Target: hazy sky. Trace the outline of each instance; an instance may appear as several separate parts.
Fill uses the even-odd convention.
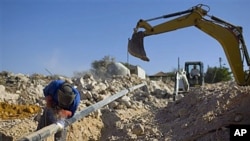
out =
[[[185,61],[203,61],[205,66],[219,66],[219,57],[222,57],[222,63],[228,67],[228,63],[222,47],[216,40],[194,27],[186,28],[158,35],[150,36],[145,38],[144,43],[147,54],[151,61],[146,62],[127,54],[127,43],[133,32],[133,29],[139,19],[148,19],[172,13],[186,10],[198,4],[205,4],[210,6],[210,10],[209,15],[213,15],[218,17],[233,24],[242,26],[246,44],[250,45],[250,1],[246,0],[228,0],[224,1],[212,0],[130,0],[0,0],[0,71],[7,71],[28,74],[39,73],[49,75],[46,69],[55,74],[60,74],[70,76],[76,71],[84,71],[90,69],[91,63],[95,60],[100,60],[105,56],[115,57],[116,61],[127,62],[134,65],[138,65],[144,69],[149,76],[160,71],[166,72],[171,71],[178,66],[178,56],[180,59],[180,65],[183,66]],[[152,23],[152,25],[164,22],[170,19],[162,19]]]

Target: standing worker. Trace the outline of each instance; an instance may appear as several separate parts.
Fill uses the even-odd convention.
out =
[[[196,67],[198,66],[194,65],[191,71],[191,78],[196,77],[194,76],[198,76],[199,78],[200,74],[200,70]]]
[[[196,67],[198,66],[194,65],[191,71],[191,76],[189,77],[195,80],[195,84],[198,84],[198,80],[200,76],[200,70]]]
[[[46,106],[40,120],[38,124],[37,130],[54,123],[60,122],[64,122],[64,120],[72,117],[75,113],[79,105],[80,101],[80,92],[69,83],[62,80],[55,80],[51,82],[43,89],[43,91],[46,102]],[[62,126],[62,130],[61,130],[54,135],[54,140],[57,141],[66,141],[67,133],[67,129],[63,127]]]

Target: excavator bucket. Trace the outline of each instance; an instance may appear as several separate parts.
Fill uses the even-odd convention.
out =
[[[135,57],[142,59],[144,61],[149,61],[149,59],[146,55],[146,52],[145,51],[143,42],[144,34],[142,31],[138,31],[140,32],[137,32],[132,35],[132,39],[129,39],[128,44],[128,52]]]

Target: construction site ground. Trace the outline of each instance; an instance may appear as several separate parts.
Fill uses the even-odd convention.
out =
[[[68,127],[67,141],[72,141],[195,141],[212,141],[217,140],[226,141],[230,140],[229,125],[234,124],[250,124],[250,100],[249,87],[239,86],[233,82],[224,82],[213,84],[206,84],[202,87],[193,88],[187,93],[180,95],[176,101],[173,101],[172,94],[173,83],[169,82],[146,80],[148,89],[148,92],[143,89],[136,90],[127,95],[130,104],[126,106],[122,104],[117,104],[116,106],[108,105],[79,120]],[[40,100],[34,99],[32,104],[40,107],[41,109],[32,107],[29,105],[23,110],[19,110],[19,114],[28,113],[25,117],[14,118],[12,113],[7,119],[6,109],[12,109],[1,103],[0,112],[0,141],[11,141],[16,140],[35,131],[41,111],[44,103],[40,95]],[[133,79],[126,77],[117,79],[115,82],[121,85],[134,85],[138,84],[137,77]],[[83,99],[79,108],[80,111],[86,107],[86,100]],[[5,103],[20,104],[8,101],[1,100]],[[8,86],[5,86],[5,91],[11,92]],[[49,137],[46,141],[52,141],[53,137]],[[167,90],[163,90],[168,87],[171,91]],[[45,85],[49,80],[44,81]],[[122,101],[117,100],[118,103]]]

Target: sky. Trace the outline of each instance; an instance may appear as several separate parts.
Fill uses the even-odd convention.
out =
[[[90,69],[93,61],[100,60],[107,56],[113,57],[118,62],[125,62],[139,66],[145,70],[147,75],[153,75],[160,71],[167,72],[172,71],[178,67],[178,57],[181,68],[185,61],[203,61],[205,69],[209,66],[220,66],[219,57],[223,58],[221,63],[226,67],[229,67],[225,54],[221,45],[213,38],[198,29],[194,27],[190,27],[152,36],[144,37],[144,43],[145,49],[150,60],[149,62],[145,62],[128,54],[127,49],[128,39],[131,38],[134,28],[139,19],[149,19],[172,13],[183,11],[199,4],[204,4],[210,7],[209,15],[213,15],[231,23],[243,27],[243,34],[245,38],[246,45],[250,44],[250,7],[249,9],[250,1],[246,0],[169,0],[75,0],[0,0],[0,71],[7,71],[15,73],[32,74],[36,73],[49,75],[48,71],[54,74],[73,76],[74,72],[86,71]],[[170,19],[162,19],[149,23],[153,26],[167,21]]]

